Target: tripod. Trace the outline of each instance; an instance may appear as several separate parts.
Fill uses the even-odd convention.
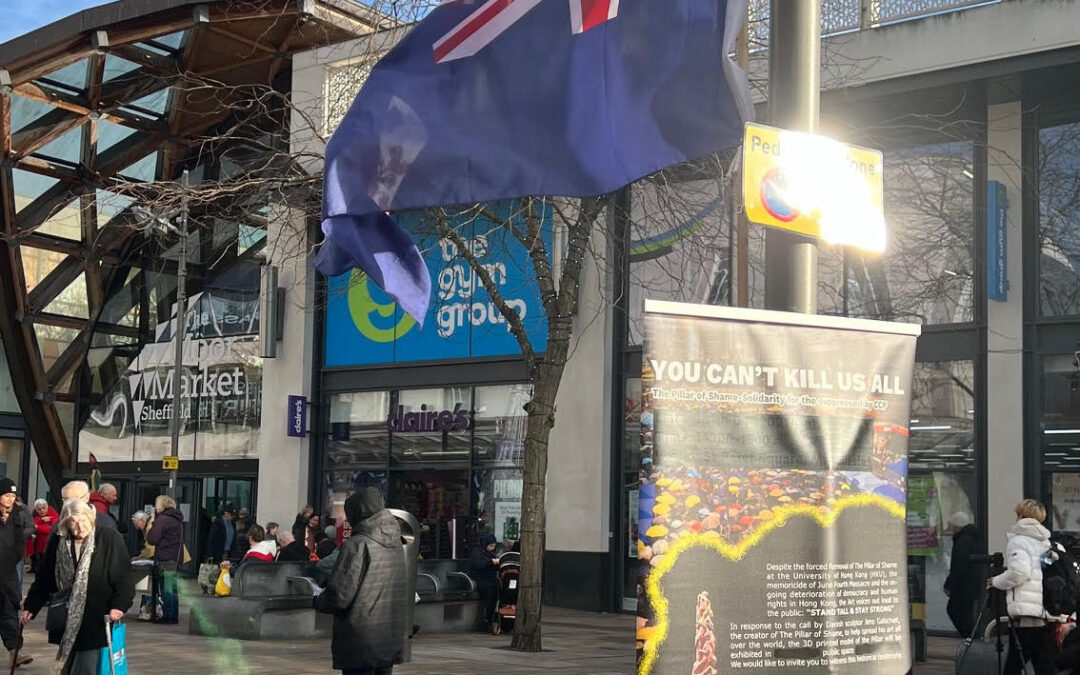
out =
[[[1005,592],[992,588],[987,591],[986,599],[975,622],[974,633],[978,635],[984,614],[989,611],[993,617],[987,624],[983,632],[985,638],[992,629],[995,639],[995,649],[997,657],[997,668],[996,673],[1002,673],[1004,665],[1004,646],[1002,624],[1006,625],[1008,630],[1010,649],[1016,648],[1021,662],[1023,671],[1027,672],[1026,660],[1023,654],[1019,635],[1014,624],[1007,615],[1006,607]]]

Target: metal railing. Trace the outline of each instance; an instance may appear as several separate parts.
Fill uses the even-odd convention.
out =
[[[856,31],[870,29],[885,25],[968,9],[972,7],[998,3],[1006,0],[822,0],[822,18],[821,33],[823,37]],[[751,50],[767,47],[769,34],[769,10],[770,0],[749,0],[749,45]]]

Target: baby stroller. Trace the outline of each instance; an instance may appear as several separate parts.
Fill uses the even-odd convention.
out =
[[[513,630],[516,612],[520,571],[520,553],[514,552],[508,552],[499,557],[500,563],[498,569],[498,594],[497,611],[499,627],[502,632],[508,632]]]

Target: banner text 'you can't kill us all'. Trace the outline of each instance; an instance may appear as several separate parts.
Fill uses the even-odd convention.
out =
[[[917,326],[718,307],[646,302],[642,387],[642,471],[638,502],[639,602],[637,616],[638,675],[715,675],[722,672],[900,675],[909,669],[905,510],[908,425]]]

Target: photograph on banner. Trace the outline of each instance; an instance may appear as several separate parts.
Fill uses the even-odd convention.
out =
[[[909,668],[907,589],[906,467],[908,415],[917,326],[725,308],[646,302],[642,398],[652,422],[641,429],[652,460],[643,466],[638,504],[640,573],[637,636],[640,675],[722,671],[901,674]]]

